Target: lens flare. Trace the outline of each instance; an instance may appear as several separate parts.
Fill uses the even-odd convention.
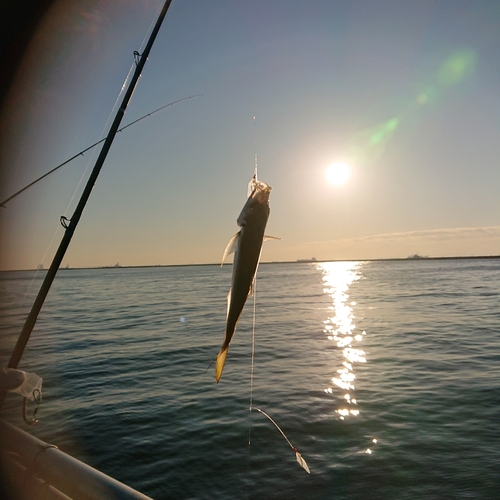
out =
[[[453,54],[445,60],[438,72],[437,77],[440,83],[445,87],[455,85],[473,73],[477,59],[476,52],[471,49],[466,49]]]

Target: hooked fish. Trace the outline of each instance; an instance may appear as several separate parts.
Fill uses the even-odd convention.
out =
[[[264,239],[280,239],[265,236],[264,233],[270,211],[269,202],[269,196],[272,189],[264,182],[257,180],[255,174],[249,185],[249,196],[238,218],[237,222],[241,229],[232,237],[226,248],[222,260],[222,264],[228,255],[234,252],[233,266],[231,287],[227,299],[227,313],[225,335],[221,349],[216,359],[215,373],[216,383],[220,380],[224,366],[230,342],[234,334],[236,326],[248,296],[252,291],[252,285],[258,265]]]

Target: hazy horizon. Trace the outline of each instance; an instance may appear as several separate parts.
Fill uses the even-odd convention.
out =
[[[411,262],[417,260],[442,260],[495,259],[500,258],[500,254],[496,255],[467,255],[445,256],[430,256],[414,254],[407,257],[393,257],[374,259],[347,259],[341,260],[333,259],[319,260],[314,257],[302,259],[277,261],[260,261],[260,265],[277,264],[293,264],[316,263],[341,262],[367,262],[390,261],[407,261]],[[213,266],[221,267],[220,262],[189,263],[183,264],[171,264],[123,265],[119,263],[112,265],[82,266],[74,267],[67,264],[59,268],[63,270],[124,269],[166,267]],[[48,271],[46,267],[40,265],[36,268],[24,269],[12,269],[0,270],[0,272],[29,272]],[[232,262],[225,262],[224,265],[232,266]]]

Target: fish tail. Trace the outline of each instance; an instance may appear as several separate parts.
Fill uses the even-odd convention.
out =
[[[228,346],[227,346],[218,353],[216,360],[215,373],[216,383],[218,383],[221,377],[223,370],[226,358],[228,351]]]

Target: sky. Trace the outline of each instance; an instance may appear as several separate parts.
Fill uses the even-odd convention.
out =
[[[74,267],[219,263],[228,240],[238,230],[236,220],[244,203],[257,156],[258,177],[273,187],[270,199],[271,211],[266,233],[283,240],[264,242],[262,261],[284,261],[315,257],[319,260],[353,260],[406,257],[416,253],[432,256],[500,255],[500,5],[497,1],[431,0],[412,1],[336,0],[215,0],[208,2],[173,0],[121,126],[172,102],[200,94],[159,111],[117,135],[62,264]],[[114,115],[113,108],[131,68],[134,50],[140,51],[163,3],[158,0],[61,0],[53,3],[37,30],[0,111],[1,202],[21,188],[105,136]],[[59,216],[71,217],[97,156],[88,151],[0,208],[0,269],[32,269],[41,264],[48,268],[63,234]],[[326,182],[324,169],[338,160],[348,164],[352,172],[346,185],[332,186]]]

